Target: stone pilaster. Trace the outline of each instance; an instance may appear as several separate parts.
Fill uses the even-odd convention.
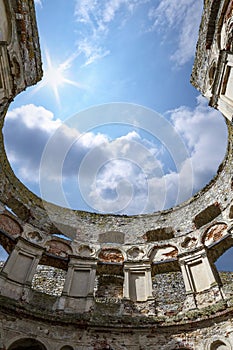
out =
[[[26,299],[27,292],[30,288],[33,277],[36,271],[37,266],[41,258],[44,248],[36,245],[20,237],[19,237],[16,245],[9,257],[0,274],[0,291],[2,295],[8,296],[17,299],[24,296]]]
[[[72,312],[76,311],[83,312],[87,311],[91,308],[93,304],[94,294],[94,287],[96,272],[97,261],[90,259],[82,259],[72,256],[70,260],[67,274],[66,279],[63,290],[62,295],[59,299],[58,303],[57,308],[63,310],[67,312]]]
[[[123,294],[124,298],[130,300],[134,301],[143,302],[152,299],[152,287],[151,268],[151,264],[148,262],[124,262],[124,274],[125,278],[124,281]]]
[[[8,100],[13,96],[12,91],[13,88],[12,83],[10,67],[9,60],[8,61],[7,43],[3,41],[0,41],[0,104],[4,103],[3,102]]]
[[[179,257],[179,264],[180,264],[185,286],[186,290],[187,297],[185,305],[185,309],[192,309],[196,307],[204,307],[219,300],[223,299],[221,288],[219,283],[220,279],[217,278],[215,269],[211,265],[210,261],[209,261],[205,247],[202,247],[197,250],[189,253],[191,254],[184,254]]]

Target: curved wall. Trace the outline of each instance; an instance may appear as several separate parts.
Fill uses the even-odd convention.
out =
[[[233,349],[233,326],[232,322],[233,302],[231,285],[224,286],[213,262],[233,245],[232,229],[233,213],[232,126],[228,120],[229,140],[227,154],[217,174],[210,184],[188,201],[170,210],[149,215],[128,216],[101,215],[64,209],[43,201],[30,192],[14,175],[6,157],[2,136],[0,141],[0,244],[10,254],[0,273],[0,350],[32,349],[36,350],[53,349],[69,350],[76,349],[88,350],[119,349]],[[39,43],[33,2],[29,0],[0,0],[1,32],[5,39],[0,45],[2,59],[0,67],[1,78],[0,97],[1,127],[10,101],[22,90],[40,80],[42,75]],[[230,87],[233,49],[230,35],[233,12],[232,1],[210,0],[205,5],[191,82],[204,93],[214,107],[219,108],[229,120],[232,106]],[[172,296],[172,289],[180,291],[177,303]],[[49,278],[56,285],[49,292],[48,283]],[[56,283],[64,284],[58,294]],[[57,237],[57,232],[66,235],[67,239]],[[164,293],[164,303],[161,299],[160,293]]]

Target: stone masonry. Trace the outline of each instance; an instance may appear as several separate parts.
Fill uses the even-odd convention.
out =
[[[225,158],[213,180],[202,190],[189,200],[172,209],[148,215],[129,216],[103,215],[66,209],[43,201],[31,192],[15,177],[6,156],[2,134],[0,141],[0,243],[9,255],[7,260],[1,264],[0,279],[0,350],[145,350],[172,350],[177,349],[214,350],[233,349],[233,296],[232,273],[218,273],[214,263],[226,250],[233,246],[233,184],[232,153],[233,131],[232,126],[233,102],[233,0],[205,0],[191,82],[208,100],[210,105],[222,112],[228,127],[228,146]],[[32,0],[0,0],[0,118],[2,127],[8,107],[14,97],[29,86],[38,82],[42,76],[42,67],[34,4]]]

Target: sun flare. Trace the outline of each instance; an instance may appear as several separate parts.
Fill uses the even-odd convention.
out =
[[[75,86],[79,88],[83,88],[83,86],[79,83],[66,78],[66,74],[67,72],[71,67],[71,65],[74,60],[77,56],[76,54],[71,55],[68,59],[58,65],[57,65],[53,62],[52,61],[49,53],[48,50],[45,50],[45,64],[44,75],[42,80],[40,84],[35,88],[33,93],[34,93],[40,90],[45,87],[49,87],[52,90],[58,104],[60,104],[60,99],[58,87],[67,84]]]

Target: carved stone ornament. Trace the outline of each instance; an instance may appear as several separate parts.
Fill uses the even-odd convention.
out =
[[[32,242],[37,243],[41,243],[43,241],[43,237],[42,236],[39,232],[35,231],[31,231],[33,232],[28,232],[26,235],[28,239]]]
[[[87,245],[82,245],[78,247],[77,251],[78,255],[80,255],[82,257],[89,257],[93,256],[94,252],[94,249],[93,249]]]
[[[64,257],[64,258],[68,256],[68,254],[72,254],[72,250],[70,246],[60,241],[56,240],[52,240],[48,242],[47,241],[46,248],[48,253],[54,255],[62,257]]]
[[[197,239],[194,237],[186,237],[182,243],[181,242],[181,247],[183,248],[187,248],[189,249],[195,247],[197,243]]]
[[[144,255],[144,251],[137,247],[134,247],[130,248],[127,252],[127,258],[130,260],[138,260],[142,259],[142,258]]]

